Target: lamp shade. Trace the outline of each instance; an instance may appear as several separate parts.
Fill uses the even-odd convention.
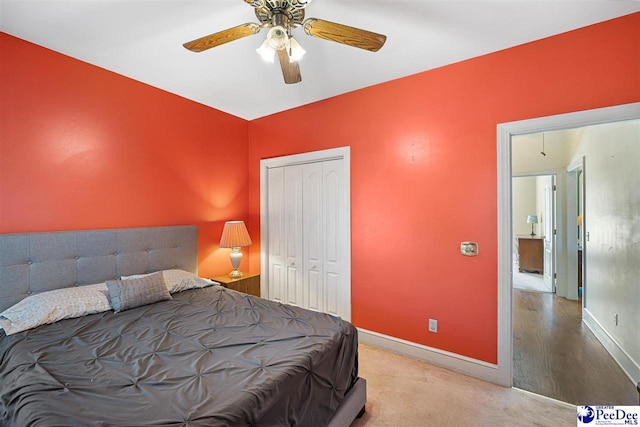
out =
[[[530,224],[536,224],[538,223],[538,219],[537,215],[528,215],[527,219],[527,223]]]
[[[224,226],[219,246],[222,248],[229,248],[250,246],[252,242],[246,227],[243,221],[227,221]]]
[[[256,50],[263,60],[267,62],[274,63],[275,50],[270,46],[269,42],[270,41],[265,39],[265,40],[261,46],[257,49]]]
[[[303,56],[306,52],[292,36],[289,41],[289,57],[290,63],[293,63],[299,61]]]

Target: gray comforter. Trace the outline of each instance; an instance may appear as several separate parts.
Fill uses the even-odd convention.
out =
[[[0,426],[73,426],[77,425],[160,426],[321,426],[326,424],[357,376],[357,332],[353,325],[331,316],[272,302],[215,286],[176,294],[173,299],[115,314],[108,312],[62,321],[10,336],[0,330]]]

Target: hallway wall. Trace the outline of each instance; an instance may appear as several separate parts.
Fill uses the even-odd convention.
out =
[[[574,162],[585,155],[585,208],[584,225],[589,237],[583,244],[587,271],[585,278],[585,306],[589,313],[630,359],[629,373],[636,381],[640,381],[640,341],[637,336],[640,323],[640,267],[637,256],[640,251],[640,164],[640,120],[635,120],[587,127],[582,134],[579,146],[574,157]],[[618,314],[618,324],[613,318]]]

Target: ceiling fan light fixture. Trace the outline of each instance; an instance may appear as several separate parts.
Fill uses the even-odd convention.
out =
[[[289,39],[287,35],[287,30],[283,26],[277,25],[268,30],[267,39],[271,48],[275,50],[281,50],[287,47]]]
[[[274,63],[275,51],[270,45],[269,41],[267,38],[260,47],[256,49],[256,52],[260,55],[263,60],[270,63]]]
[[[263,29],[267,29],[267,37],[256,51],[266,62],[273,63],[277,53],[285,84],[293,84],[302,82],[299,63],[305,51],[292,36],[292,30],[301,27],[307,35],[366,50],[376,52],[385,44],[386,36],[381,34],[345,25],[316,18],[309,18],[305,20],[305,9],[313,0],[243,0],[255,8],[255,14],[259,23],[251,22],[235,26],[191,41],[183,44],[185,48],[193,52],[201,52],[258,33]]]
[[[306,52],[292,36],[289,41],[289,45],[288,50],[290,63],[297,62],[303,57]]]

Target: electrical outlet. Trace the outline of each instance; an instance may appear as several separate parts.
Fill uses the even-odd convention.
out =
[[[437,333],[437,320],[435,319],[429,319],[429,331],[435,333]]]
[[[618,313],[614,313],[613,319],[615,327],[616,326],[618,326]]]

